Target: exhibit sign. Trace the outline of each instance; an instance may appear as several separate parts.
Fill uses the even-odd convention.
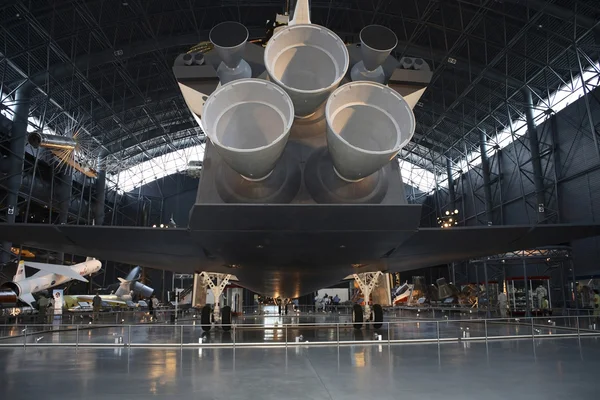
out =
[[[62,315],[62,311],[64,303],[64,296],[63,289],[55,289],[54,291],[53,289],[54,309],[54,315]]]

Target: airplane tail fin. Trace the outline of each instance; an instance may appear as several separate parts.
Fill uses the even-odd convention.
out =
[[[87,261],[95,260],[95,258],[93,257],[87,257],[86,260]]]
[[[122,296],[130,294],[130,291],[131,281],[122,278],[118,278],[118,279],[120,283],[119,288],[115,291],[115,295],[120,296]]]
[[[26,278],[25,273],[25,263],[22,259],[21,261],[19,261],[18,267],[15,276],[13,277],[13,281],[16,282],[22,281],[22,280]]]

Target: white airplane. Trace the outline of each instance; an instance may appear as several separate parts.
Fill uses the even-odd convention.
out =
[[[101,300],[112,305],[126,305],[128,301],[131,301],[133,293],[140,294],[141,297],[146,298],[151,296],[154,290],[154,289],[143,284],[138,281],[141,275],[141,269],[140,266],[133,268],[126,278],[118,278],[120,284],[118,289],[113,294],[105,295],[100,295]],[[70,298],[74,299],[78,302],[92,302],[95,295],[71,295]]]
[[[16,305],[17,299],[30,306],[35,302],[33,295],[35,293],[58,286],[73,280],[88,282],[84,276],[92,274],[100,270],[102,266],[101,262],[93,258],[87,258],[86,261],[72,266],[66,266],[25,261],[21,260],[12,282],[7,282],[0,286],[0,306],[13,304]],[[40,270],[28,278],[26,275],[25,266]]]

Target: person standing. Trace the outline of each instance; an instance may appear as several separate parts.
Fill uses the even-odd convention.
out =
[[[550,314],[549,306],[549,302],[547,297],[544,297],[542,298],[541,307],[543,315],[544,316],[549,316]]]
[[[93,307],[93,321],[97,321],[99,317],[99,313],[102,305],[102,301],[100,295],[96,294],[93,299],[92,303]]]
[[[41,296],[39,300],[38,301],[39,309],[39,313],[42,323],[44,323],[46,319],[46,317],[49,301],[45,296]]]
[[[594,289],[593,304],[593,313],[596,324],[600,323],[600,293],[598,289]]]
[[[54,306],[54,299],[51,295],[50,298],[48,300],[47,315],[49,324],[53,323],[54,317],[54,311],[55,313]]]
[[[156,313],[159,306],[159,302],[155,295],[153,294],[151,297],[150,302],[152,303],[153,313],[153,318],[156,319]]]
[[[150,316],[150,321],[152,321],[154,316],[154,303],[152,297],[150,297],[147,301],[149,314]]]
[[[498,301],[500,313],[501,318],[506,318],[507,316],[507,297],[506,293],[502,292],[498,295]]]

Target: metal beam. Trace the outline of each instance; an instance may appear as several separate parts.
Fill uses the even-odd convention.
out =
[[[452,162],[451,160],[448,156],[446,159],[446,163],[448,179],[448,185],[450,201],[450,207],[453,211],[455,209],[455,205],[456,199],[454,187],[454,182],[452,174]]]
[[[488,225],[492,225],[493,221],[493,207],[491,187],[490,169],[488,156],[487,153],[487,136],[485,130],[480,130],[480,142],[481,164],[483,181],[485,202],[485,207],[486,221]]]
[[[563,20],[569,20],[576,19],[577,24],[588,30],[592,30],[597,33],[600,33],[600,25],[598,20],[588,16],[577,13],[574,11],[552,3],[546,0],[504,0],[504,2],[509,3],[519,4],[525,7],[528,7],[537,11],[541,11],[558,19]]]
[[[533,103],[531,90],[525,86],[523,92],[525,99],[525,112],[527,124],[527,135],[530,145],[531,159],[536,196],[537,206],[538,223],[543,223],[546,217],[545,208],[544,182],[540,155],[538,135],[533,113],[534,106]]]
[[[18,210],[18,198],[22,181],[22,177],[24,164],[26,139],[28,134],[27,130],[32,91],[33,86],[26,82],[20,86],[15,95],[15,111],[12,123],[12,129],[10,142],[9,167],[9,175],[7,179],[7,209],[6,221],[9,223],[14,223]],[[12,243],[7,241],[3,242],[4,251],[1,256],[1,261],[5,263],[9,262],[11,253]]]

